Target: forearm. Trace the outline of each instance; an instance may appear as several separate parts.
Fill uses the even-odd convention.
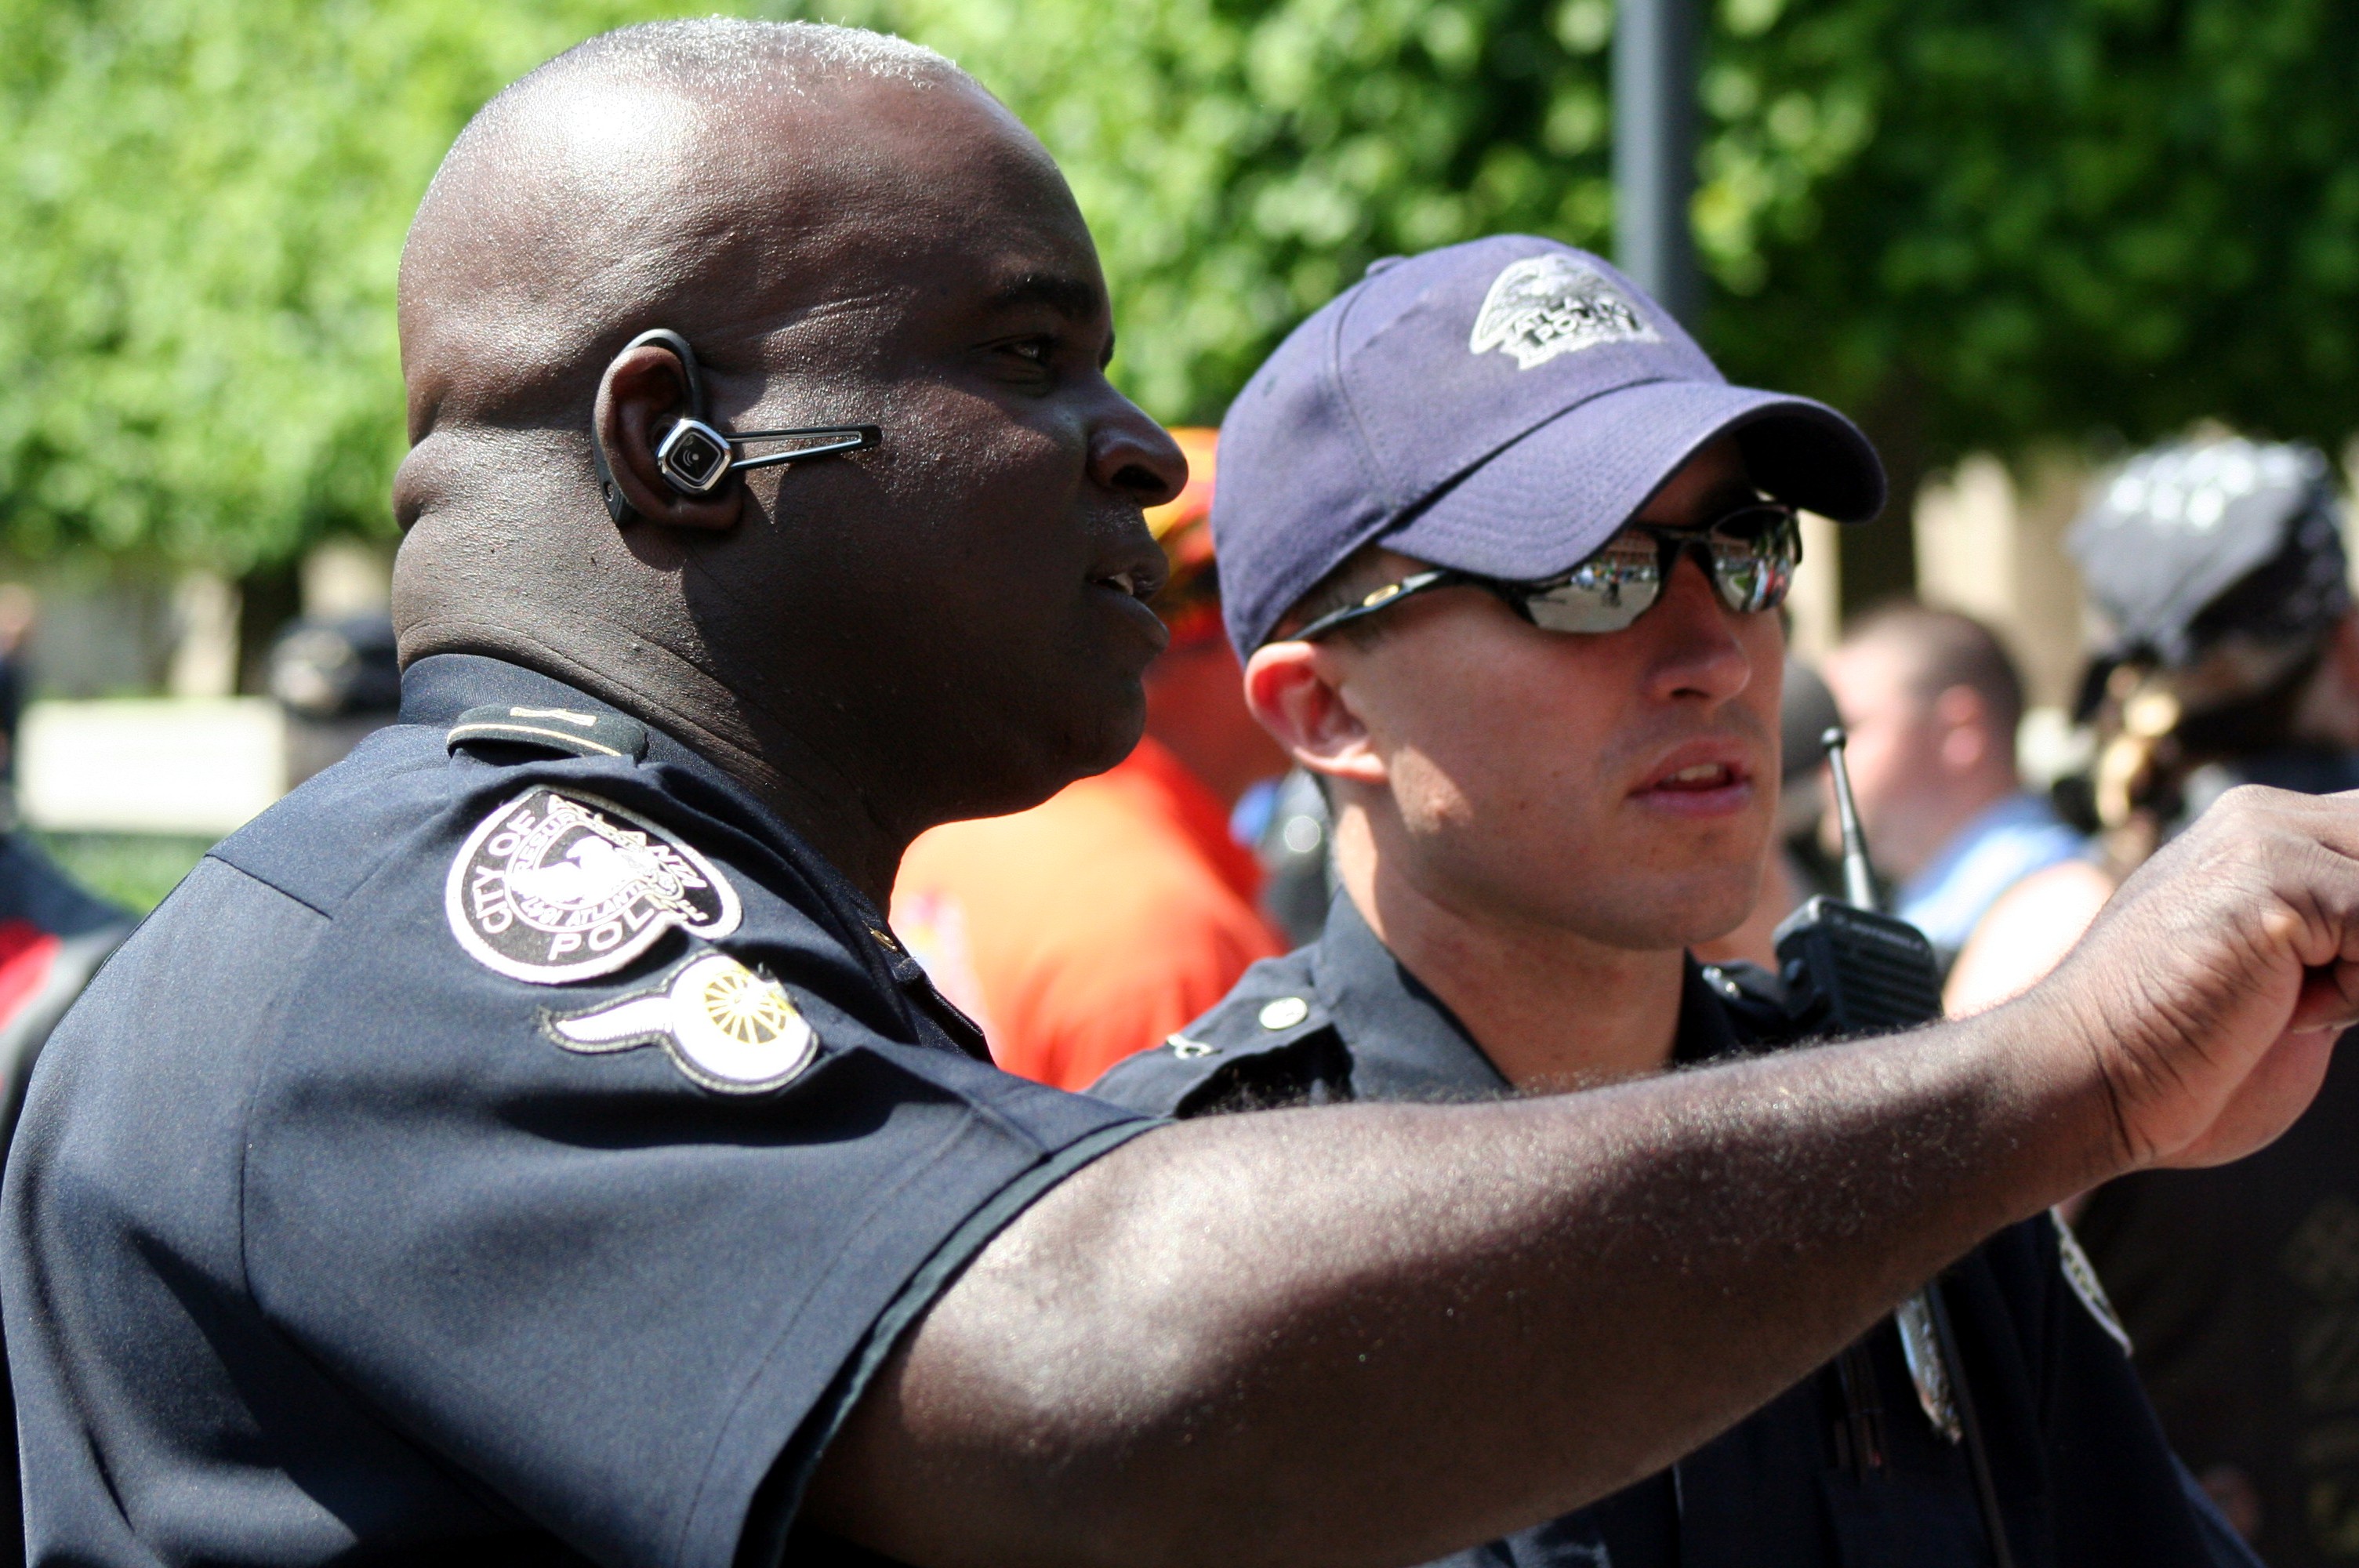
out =
[[[813,1507],[860,1539],[921,1564],[1025,1562],[1415,1563],[1566,1510],[1663,1465],[1792,1383],[1982,1236],[2084,1184],[2109,1159],[2111,1129],[2083,1084],[2047,1082],[2027,1065],[2008,1008],[1969,1025],[1902,1040],[1794,1053],[1573,1096],[1479,1107],[1355,1107],[1211,1119],[1142,1138],[1066,1183],[990,1247],[888,1367],[830,1461]]]

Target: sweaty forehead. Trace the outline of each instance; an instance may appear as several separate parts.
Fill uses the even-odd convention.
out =
[[[961,78],[921,82],[855,79],[786,93],[753,83],[694,92],[659,80],[563,84],[470,129],[436,180],[411,233],[402,267],[401,323],[414,425],[453,398],[514,409],[538,391],[561,397],[629,332],[661,321],[698,338],[745,338],[810,315],[974,301],[1048,279],[1100,290],[1086,227],[1046,150],[1001,106]]]

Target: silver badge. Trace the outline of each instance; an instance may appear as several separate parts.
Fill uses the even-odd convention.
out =
[[[1552,253],[1511,264],[1495,279],[1481,308],[1470,341],[1471,352],[1479,354],[1497,348],[1513,355],[1521,370],[1528,370],[1567,353],[1611,343],[1662,341],[1632,302],[1600,272],[1561,254]]]
[[[1962,1442],[1964,1431],[1950,1387],[1948,1367],[1940,1345],[1929,1288],[1909,1297],[1894,1312],[1906,1363],[1924,1413],[1936,1432],[1952,1443]]]
[[[734,888],[703,856],[645,818],[597,797],[558,792],[538,785],[493,811],[474,829],[453,859],[446,885],[446,918],[461,946],[490,969],[528,983],[554,985],[611,973],[634,961],[673,926],[709,940],[736,930],[742,909]]]
[[[571,1051],[598,1055],[659,1043],[690,1081],[722,1093],[759,1094],[780,1088],[804,1072],[817,1056],[817,1036],[780,985],[725,954],[709,952],[682,964],[661,987],[572,1015],[543,1014],[543,1025],[556,1043]]]
[[[2130,1338],[2109,1301],[2095,1270],[2062,1215],[2051,1208],[2050,1214],[2058,1236],[2061,1271],[2073,1292],[2102,1330],[2114,1339],[2126,1356],[2133,1350]]]

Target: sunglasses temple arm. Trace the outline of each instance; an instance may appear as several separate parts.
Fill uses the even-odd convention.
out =
[[[1273,639],[1286,641],[1312,640],[1345,625],[1387,607],[1404,598],[1434,588],[1480,581],[1471,576],[1448,569],[1436,569],[1418,573],[1373,593],[1358,604],[1347,605],[1320,616],[1284,637]]]

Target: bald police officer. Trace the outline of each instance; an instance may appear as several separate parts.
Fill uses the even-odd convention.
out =
[[[425,201],[403,261],[402,329],[413,448],[397,483],[403,718],[220,847],[123,949],[44,1054],[7,1174],[0,1258],[35,1558],[59,1563],[530,1561],[732,1565],[864,1548],[916,1563],[1413,1563],[1558,1515],[1664,1465],[1801,1377],[1979,1237],[2122,1170],[2227,1160],[2267,1141],[2313,1092],[2334,1027],[2359,1012],[2359,835],[2347,804],[2234,796],[2128,886],[2077,957],[2046,985],[1968,1024],[1509,1105],[1347,1107],[1170,1125],[998,1074],[880,919],[900,847],[930,822],[1031,804],[1135,742],[1160,557],[1139,516],[1182,483],[1175,450],[1104,378],[1113,329],[1089,235],[1046,153],[985,93],[922,50],[843,29],[718,21],[668,24],[594,39],[500,95],[462,136]],[[1527,371],[1495,353],[1448,397],[1482,398]]]

